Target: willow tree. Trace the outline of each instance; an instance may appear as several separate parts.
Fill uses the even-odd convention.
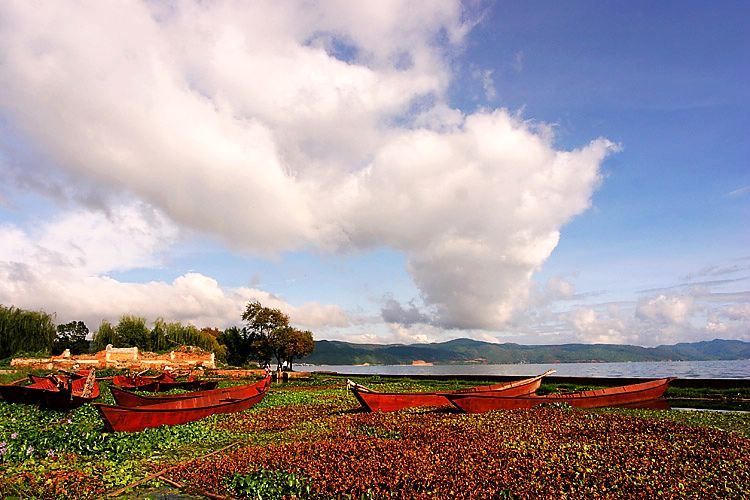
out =
[[[167,335],[168,325],[162,318],[157,318],[151,331],[151,349],[155,352],[162,352],[168,350],[170,345]]]
[[[116,341],[116,333],[114,328],[109,321],[103,320],[93,337],[93,346],[96,351],[101,351],[105,349],[108,344],[115,345]]]
[[[215,354],[217,358],[223,360],[226,356],[226,348],[218,343],[216,336],[220,333],[218,329],[213,329],[209,328],[199,329],[193,325],[184,325],[178,321],[168,323],[159,317],[155,322],[150,334],[151,350],[158,352],[162,352],[184,346],[194,346]]]
[[[21,353],[32,353],[49,354],[56,336],[56,329],[51,315],[42,311],[28,311],[11,306],[7,307],[0,304],[0,358],[6,358]]]
[[[115,327],[115,342],[112,346],[119,347],[137,347],[142,350],[150,350],[151,346],[151,331],[146,325],[146,320],[142,317],[131,315],[123,315]]]

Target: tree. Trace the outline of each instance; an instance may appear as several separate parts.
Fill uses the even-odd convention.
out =
[[[73,321],[65,324],[61,324],[57,326],[57,334],[52,347],[52,354],[58,355],[62,353],[65,349],[69,349],[71,354],[80,354],[89,351],[89,342],[86,338],[90,331],[83,321]]]
[[[286,363],[290,370],[292,370],[294,360],[304,358],[314,351],[315,345],[312,332],[293,329],[286,338],[285,341],[284,355],[283,360]]]
[[[56,334],[55,326],[51,315],[42,311],[31,311],[0,305],[0,358],[5,358],[21,352],[32,353],[50,353]]]
[[[93,337],[93,346],[96,351],[103,351],[109,343],[114,346],[116,342],[116,333],[114,328],[111,323],[103,319],[97,331]]]
[[[167,323],[161,318],[157,318],[151,331],[150,339],[151,341],[151,350],[155,352],[162,352],[169,349],[169,342],[167,336]]]
[[[312,333],[308,331],[302,331],[287,325],[276,329],[269,333],[267,343],[267,347],[272,356],[276,358],[277,364],[277,370],[282,369],[285,364],[292,370],[293,361],[310,354],[314,349],[314,343]]]
[[[218,328],[212,327],[205,327],[200,330],[202,334],[203,334],[216,338],[222,333]]]
[[[248,304],[241,318],[247,323],[245,329],[247,333],[246,340],[252,347],[251,349],[262,366],[268,367],[274,355],[272,341],[276,331],[282,328],[288,327],[289,319],[287,315],[276,309],[264,307],[257,301],[253,301]]]
[[[283,363],[286,358],[286,349],[295,329],[288,325],[279,327],[269,332],[266,341],[266,347],[271,356],[275,357],[277,362],[277,370],[281,370],[283,366]]]
[[[112,346],[119,347],[139,347],[140,349],[149,350],[151,346],[150,337],[150,331],[147,327],[145,318],[131,315],[123,315],[115,328],[115,342]]]
[[[311,332],[297,330],[289,325],[289,317],[278,309],[271,308],[262,306],[257,300],[248,303],[242,317],[246,324],[243,328],[234,327],[228,328],[217,337],[218,342],[226,347],[226,358],[228,363],[237,366],[241,366],[247,363],[253,356],[265,367],[269,367],[271,362],[275,357],[277,364],[277,369],[281,369],[286,362],[291,367],[293,361],[312,352],[314,345]]]
[[[246,364],[253,355],[253,343],[246,328],[239,328],[235,326],[226,329],[216,339],[225,349],[227,363],[233,366],[242,366]]]

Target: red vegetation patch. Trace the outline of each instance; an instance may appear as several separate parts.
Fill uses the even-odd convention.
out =
[[[103,484],[99,478],[93,477],[89,474],[78,470],[53,470],[47,471],[41,475],[35,472],[26,472],[5,480],[0,487],[0,493],[4,498],[16,496],[16,491],[21,491],[23,496],[32,495],[37,499],[84,498],[100,498],[105,490]]]
[[[468,415],[441,413],[349,414],[326,416],[326,432],[297,442],[239,449],[224,455],[216,455],[178,470],[174,477],[200,490],[227,493],[223,482],[234,473],[246,473],[263,469],[288,471],[310,479],[314,491],[325,498],[350,494],[355,498],[369,492],[379,498],[392,495],[401,498],[496,498],[510,495],[519,498],[568,497],[585,498],[605,496],[728,497],[750,494],[750,439],[707,428],[689,427],[664,420],[649,420],[629,416],[546,409]],[[263,412],[274,415],[254,420],[251,428],[261,430],[261,423],[280,427],[284,418],[303,423],[306,411],[296,407],[290,414],[279,408]],[[326,413],[318,405],[309,407],[311,419]]]

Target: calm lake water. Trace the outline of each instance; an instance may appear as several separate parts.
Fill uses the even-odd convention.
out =
[[[652,378],[670,377],[689,378],[728,378],[745,379],[750,378],[750,360],[737,360],[733,361],[674,361],[652,362],[600,363],[519,364],[455,365],[414,366],[410,365],[295,365],[295,371],[334,371],[342,374],[385,375],[486,375],[533,376],[550,369],[556,369],[556,376],[605,377],[629,377]]]

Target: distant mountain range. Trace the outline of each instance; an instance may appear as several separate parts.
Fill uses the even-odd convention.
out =
[[[315,342],[315,351],[302,361],[312,364],[350,365],[363,364],[417,364],[422,363],[445,364],[493,364],[538,363],[608,362],[649,361],[728,360],[750,359],[750,342],[734,340],[717,340],[661,346],[650,348],[628,345],[600,344],[528,345],[510,343],[498,344],[466,339],[458,339],[440,343],[402,345],[356,344],[347,342],[322,340]]]

